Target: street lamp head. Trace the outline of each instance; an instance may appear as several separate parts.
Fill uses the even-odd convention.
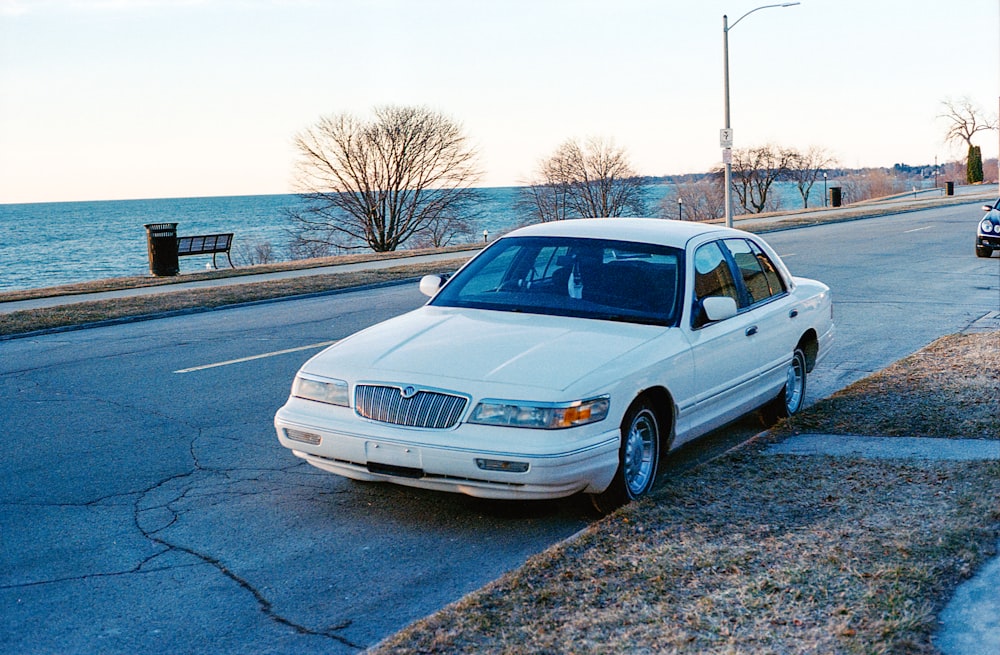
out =
[[[772,8],[784,8],[794,6],[801,4],[800,2],[789,2],[791,3],[772,4],[760,6],[753,9],[744,14],[731,25],[728,25],[727,16],[723,15],[724,23],[724,32],[727,32],[736,26],[742,19],[755,12],[763,9]]]

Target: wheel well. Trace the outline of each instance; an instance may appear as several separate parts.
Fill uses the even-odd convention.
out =
[[[814,330],[810,329],[801,337],[796,347],[802,350],[806,359],[806,368],[807,372],[811,372],[816,364],[819,349],[818,338]]]
[[[638,397],[644,397],[650,401],[662,426],[661,432],[661,453],[665,455],[669,450],[674,439],[675,427],[675,408],[673,399],[668,390],[660,386],[645,389]]]

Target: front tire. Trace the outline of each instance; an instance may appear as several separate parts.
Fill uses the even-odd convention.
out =
[[[654,407],[645,397],[639,397],[626,413],[621,426],[621,442],[619,450],[619,466],[611,483],[605,491],[591,496],[593,505],[598,512],[605,514],[647,494],[655,482],[659,461],[661,440],[660,423]]]
[[[991,257],[992,253],[992,247],[976,245],[975,249],[977,257],[986,258]]]

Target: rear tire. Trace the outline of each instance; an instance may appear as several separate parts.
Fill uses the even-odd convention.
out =
[[[761,410],[762,421],[769,426],[774,424],[779,420],[793,415],[802,408],[806,394],[807,366],[805,355],[801,348],[796,348],[786,372],[786,383],[779,395]]]
[[[654,485],[659,462],[661,438],[660,425],[656,411],[647,398],[641,396],[632,405],[626,413],[621,426],[621,442],[619,450],[619,466],[611,483],[605,491],[591,496],[592,503],[597,511],[603,514],[609,513],[622,506],[647,494]]]

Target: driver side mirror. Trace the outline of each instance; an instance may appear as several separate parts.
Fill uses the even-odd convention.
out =
[[[737,315],[738,311],[736,300],[731,297],[725,296],[713,296],[704,298],[701,302],[705,317],[710,322],[722,321]]]
[[[419,282],[419,290],[425,295],[433,298],[443,285],[446,279],[441,276],[437,275],[424,275]]]

